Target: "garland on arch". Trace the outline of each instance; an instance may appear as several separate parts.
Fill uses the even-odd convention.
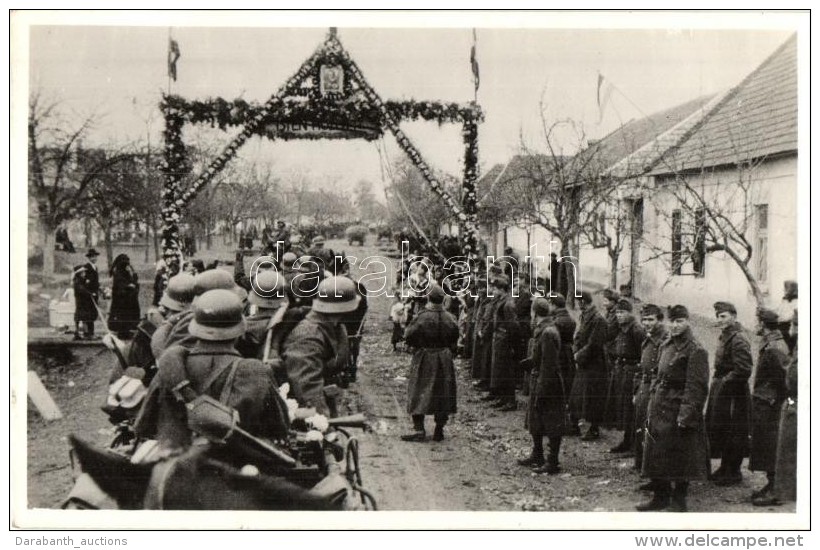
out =
[[[262,105],[239,99],[230,102],[220,98],[192,102],[174,95],[163,96],[161,107],[166,119],[165,186],[163,193],[163,247],[167,250],[177,251],[179,236],[177,226],[183,208],[203,186],[210,182],[235,155],[237,150],[253,135],[274,139],[375,139],[381,136],[385,128],[391,131],[402,149],[419,169],[430,186],[445,202],[463,228],[465,252],[470,256],[477,252],[476,201],[475,183],[478,176],[477,124],[483,120],[482,109],[474,102],[464,104],[435,101],[383,101],[369,84],[332,29],[325,41],[287,82]],[[447,123],[461,123],[465,149],[463,191],[461,203],[447,192],[399,126],[399,121],[433,121],[441,125]],[[241,131],[187,188],[183,188],[183,178],[191,172],[181,135],[184,123],[207,124],[223,130],[242,126]],[[322,70],[339,71],[340,66],[342,73],[341,87],[329,91],[321,86]],[[310,129],[301,133],[300,128]]]

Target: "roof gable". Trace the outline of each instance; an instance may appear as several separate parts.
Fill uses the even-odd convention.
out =
[[[797,149],[797,62],[796,35],[793,35],[754,71],[727,94],[677,148],[664,158],[652,173],[657,174],[735,164],[786,153],[795,153]]]

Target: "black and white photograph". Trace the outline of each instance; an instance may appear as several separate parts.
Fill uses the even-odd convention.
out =
[[[629,529],[806,529],[810,527],[809,339],[809,12],[534,12],[10,11],[11,410],[11,527],[17,529]],[[798,336],[798,287],[802,292],[804,332]]]

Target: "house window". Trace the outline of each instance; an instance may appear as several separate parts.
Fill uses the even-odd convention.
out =
[[[756,275],[759,282],[767,282],[768,272],[768,205],[765,204],[756,206],[756,240],[754,253],[756,253]]]
[[[693,271],[694,275],[698,277],[704,277],[706,249],[706,213],[704,209],[698,209],[695,213],[695,233],[693,241],[693,249],[691,255]]]
[[[682,227],[681,210],[674,210],[672,213],[672,240],[671,247],[672,255],[671,259],[673,275],[681,275],[682,269]]]

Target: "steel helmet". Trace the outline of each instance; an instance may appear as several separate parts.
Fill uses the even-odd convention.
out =
[[[233,290],[236,285],[232,276],[226,271],[218,269],[210,269],[196,275],[194,279],[194,295],[199,296],[210,290],[220,289],[229,290]]]
[[[243,305],[240,299],[233,291],[225,289],[217,289],[207,291],[199,297],[193,306],[194,317],[188,328],[190,334],[202,340],[217,341],[232,340],[244,334],[246,328],[243,313]]]
[[[170,310],[178,312],[183,310],[192,302],[194,295],[194,276],[188,273],[183,272],[174,276],[169,279],[168,284],[162,297],[159,302],[159,304]]]
[[[275,270],[257,272],[256,278],[251,280],[251,291],[249,294],[249,302],[261,308],[272,309],[278,308],[283,302],[285,297],[285,281],[283,276]]]
[[[355,285],[352,280],[344,277],[328,277],[319,284],[318,290],[318,294],[314,299],[312,305],[312,310],[317,312],[326,313],[345,313],[353,311],[357,309],[360,299]]]

